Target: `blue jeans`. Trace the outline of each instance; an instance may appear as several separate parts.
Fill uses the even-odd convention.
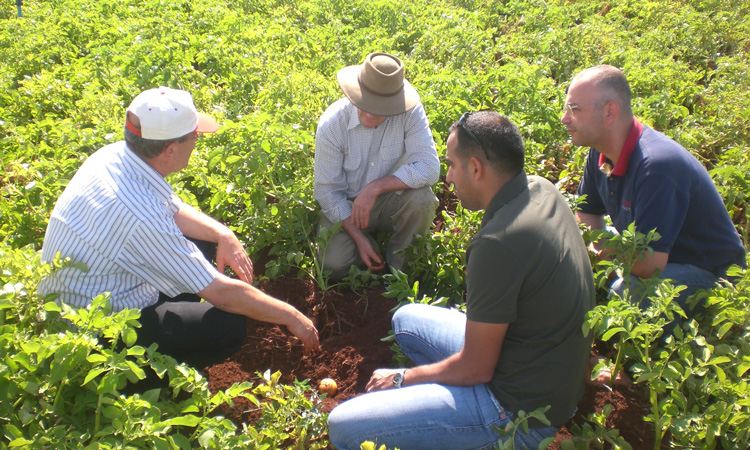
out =
[[[718,276],[709,271],[689,264],[668,263],[659,278],[672,280],[672,284],[676,286],[683,285],[687,287],[674,299],[690,318],[704,309],[704,305],[699,302],[692,311],[686,300],[700,289],[711,289],[715,287],[720,277],[726,277],[725,273]],[[641,308],[648,307],[648,298],[643,297],[644,293],[638,293],[643,286],[643,280],[636,276],[630,275],[629,282],[632,300],[638,303]],[[623,296],[626,285],[624,278],[616,278],[610,286],[610,292]],[[675,316],[675,321],[665,326],[665,337],[672,332],[675,326],[682,324],[683,320],[681,316]]]
[[[331,443],[337,448],[347,450],[358,450],[363,441],[373,441],[378,446],[385,444],[387,448],[404,450],[421,449],[492,449],[501,437],[493,427],[503,428],[512,418],[512,414],[503,408],[485,384],[470,386],[448,386],[437,384],[422,384],[396,389],[373,392],[353,398],[337,406],[329,415],[329,435]],[[417,365],[434,363],[460,351],[463,346],[466,320],[465,315],[457,311],[420,304],[411,304],[402,307],[394,314],[392,322],[396,340],[404,353]],[[516,433],[515,440],[517,449],[527,448],[536,449],[540,441],[557,433],[556,427],[530,429],[529,434]]]

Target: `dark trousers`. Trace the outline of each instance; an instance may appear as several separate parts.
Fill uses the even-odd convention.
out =
[[[154,342],[158,344],[158,351],[200,369],[223,360],[241,348],[245,340],[247,329],[247,317],[223,311],[206,302],[202,302],[196,294],[181,294],[173,298],[161,293],[157,303],[141,310],[140,327],[137,331],[138,336],[137,345],[148,346]],[[216,243],[193,240],[209,261],[215,262]]]

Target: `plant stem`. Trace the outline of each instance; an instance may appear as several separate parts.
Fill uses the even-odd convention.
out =
[[[610,385],[614,386],[614,382],[620,370],[622,361],[622,356],[624,352],[625,342],[621,342],[618,346],[618,351],[616,357],[614,366],[612,371],[610,375]]]
[[[100,427],[101,407],[102,403],[103,395],[101,392],[98,396],[97,405],[95,413],[95,419],[94,430],[92,435],[92,439],[95,437],[98,432]]]
[[[55,398],[53,402],[53,406],[56,410],[58,407],[58,403],[61,397],[61,394],[64,388],[67,383],[67,380],[62,380],[55,396]]]

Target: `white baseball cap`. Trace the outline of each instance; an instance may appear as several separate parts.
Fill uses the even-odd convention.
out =
[[[145,139],[158,140],[167,140],[176,139],[193,132],[204,133],[212,133],[217,131],[219,126],[217,121],[207,115],[197,111],[190,93],[186,91],[162,87],[146,90],[135,97],[127,109],[128,113],[135,115],[140,123],[140,129],[126,118],[126,125],[130,131]]]

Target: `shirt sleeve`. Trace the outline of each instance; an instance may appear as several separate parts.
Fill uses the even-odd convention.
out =
[[[343,166],[346,143],[346,121],[335,120],[336,115],[325,114],[320,118],[315,140],[314,179],[314,195],[321,207],[321,211],[333,224],[348,218],[351,214],[352,202],[346,197],[347,184]],[[345,110],[339,110],[340,115]]]
[[[405,145],[404,163],[395,170],[393,174],[412,189],[420,188],[433,185],[438,181],[440,173],[440,164],[426,113],[422,104],[419,103],[407,113],[404,133]]]
[[[587,157],[583,175],[580,182],[577,192],[578,196],[586,196],[584,202],[579,205],[580,212],[588,214],[603,215],[607,214],[606,208],[602,200],[597,187],[597,178],[603,175],[599,169],[598,164],[600,154],[591,148]]]
[[[203,255],[195,245],[182,235],[171,230],[167,230],[150,223],[142,223],[133,230],[120,255],[121,262],[131,272],[140,277],[160,291],[172,297],[182,293],[197,293],[209,285],[219,274],[213,266]]]
[[[475,322],[499,324],[512,322],[517,319],[518,301],[522,285],[525,279],[523,264],[511,250],[495,240],[477,237],[471,243],[467,252],[467,318]]]

